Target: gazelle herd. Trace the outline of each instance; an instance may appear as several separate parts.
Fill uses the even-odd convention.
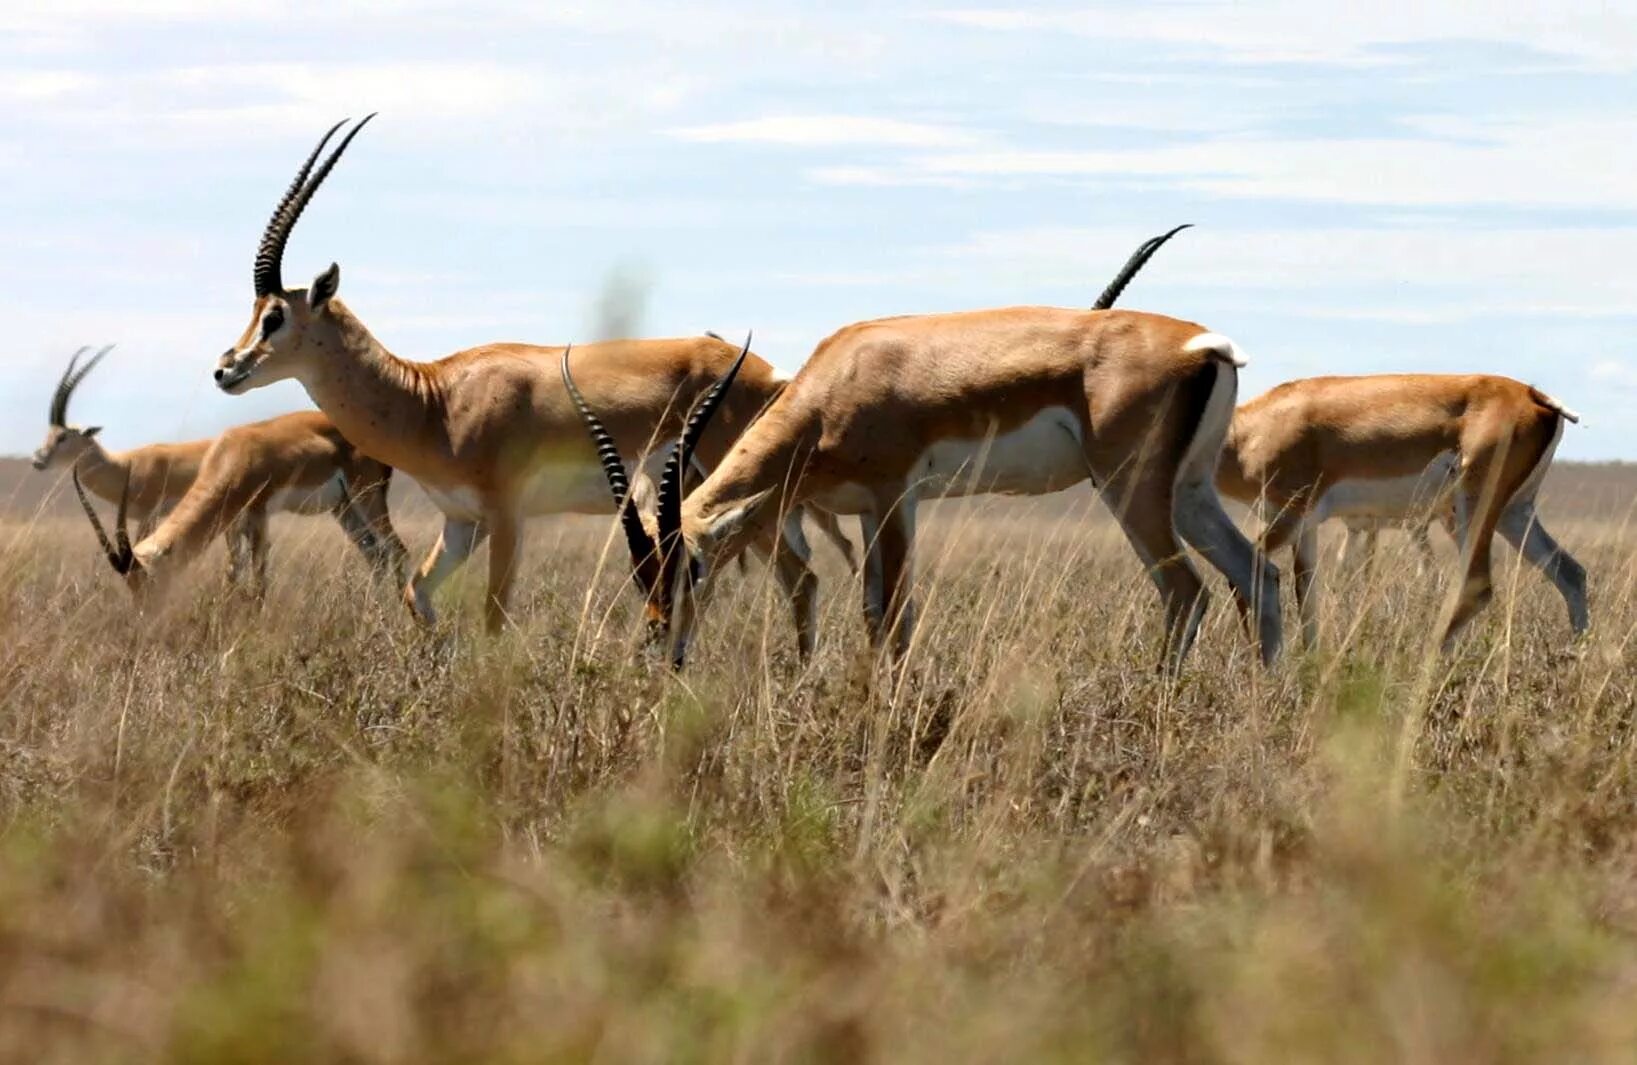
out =
[[[422,363],[395,356],[339,298],[340,268],[332,262],[304,289],[284,285],[283,251],[303,211],[369,119],[363,119],[324,155],[341,122],[321,138],[274,209],[255,255],[250,323],[216,365],[216,384],[233,396],[293,377],[319,409],[231,429],[215,439],[111,453],[65,417],[72,391],[108,351],[71,361],[52,398],[47,439],[34,458],[37,469],[67,468],[112,566],[140,593],[224,534],[233,570],[262,587],[269,513],[331,511],[375,567],[403,576],[404,550],[392,528],[385,494],[393,468],[416,480],[444,515],[443,532],[402,593],[415,619],[435,622],[434,593],[483,542],[489,547],[485,625],[495,631],[508,621],[524,520],[547,513],[617,513],[643,603],[650,646],[681,668],[717,573],[748,549],[768,560],[791,606],[800,656],[812,653],[817,590],[802,522],[807,516],[850,554],[835,515],[858,515],[862,532],[862,609],[873,648],[897,661],[914,645],[913,563],[918,504],[932,498],[981,494],[1036,495],[1090,481],[1109,507],[1161,596],[1164,668],[1179,668],[1205,615],[1207,592],[1185,544],[1225,577],[1265,664],[1281,653],[1280,571],[1269,556],[1289,543],[1305,641],[1316,640],[1317,526],[1331,516],[1362,530],[1443,522],[1459,545],[1462,581],[1439,635],[1445,648],[1491,597],[1490,545],[1498,531],[1559,588],[1577,635],[1588,627],[1585,570],[1543,529],[1534,502],[1571,410],[1534,388],[1497,375],[1392,375],[1292,380],[1236,408],[1243,354],[1235,342],[1188,320],[1111,308],[1127,284],[1176,230],[1142,244],[1091,309],[1017,307],[879,319],[842,326],[787,380],[749,350],[712,336],[572,345],[491,343]],[[1228,516],[1223,496],[1259,508],[1263,528],[1253,543]],[[104,534],[86,489],[117,506],[113,542]],[[646,504],[632,477],[651,485]]]

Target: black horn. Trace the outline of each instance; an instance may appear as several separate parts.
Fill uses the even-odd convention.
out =
[[[306,206],[357,134],[376,116],[372,113],[353,127],[314,174],[313,167],[324,148],[346,120],[331,127],[309,155],[271,216],[255,258],[254,273],[255,294],[259,297],[275,294],[284,290],[281,270],[284,251],[290,235]]]
[[[664,467],[658,493],[656,518],[660,534],[660,549],[664,567],[664,587],[668,589],[680,557],[677,548],[680,537],[683,476],[691,461],[695,447],[747,357],[750,349],[751,335],[747,333],[747,338],[737,357],[724,374],[708,390],[691,413]]]
[[[122,491],[116,514],[115,542],[111,543],[98,518],[94,509],[85,492],[76,468],[72,470],[73,484],[81,506],[92,526],[100,546],[114,569],[123,576],[129,573],[137,566],[127,532],[127,516],[129,489],[128,478]]]
[[[655,546],[643,524],[631,499],[629,481],[617,447],[610,433],[593,412],[575,383],[569,370],[569,359],[572,348],[570,344],[561,355],[560,366],[562,379],[572,403],[591,437],[610,487],[632,559],[634,577],[646,593],[657,576],[653,569],[657,561]]]
[[[107,345],[101,349],[83,365],[77,366],[78,360],[90,347],[83,347],[76,352],[63,374],[53,395],[50,411],[50,424],[61,427],[66,427],[67,408],[69,400],[80,383],[89,373],[112,349],[114,345]]]
[[[1111,308],[1136,275],[1165,243],[1184,229],[1191,228],[1193,224],[1182,224],[1161,235],[1151,238],[1140,245],[1092,306],[1093,310],[1105,310]]]

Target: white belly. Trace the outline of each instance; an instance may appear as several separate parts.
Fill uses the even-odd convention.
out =
[[[1009,432],[986,438],[940,440],[927,449],[914,466],[910,481],[924,494],[961,495],[987,494],[1033,495],[1057,491],[1085,480],[1090,475],[1079,422],[1068,409],[1051,406]]]
[[[1343,481],[1331,487],[1319,501],[1314,511],[1316,519],[1321,522],[1330,518],[1346,518],[1350,524],[1395,523],[1409,518],[1425,516],[1452,484],[1455,476],[1455,455],[1447,452],[1437,456],[1421,474],[1395,478]]]
[[[603,470],[596,463],[546,463],[536,467],[515,497],[519,516],[547,515],[564,513],[613,514],[613,498]],[[484,501],[476,491],[468,487],[443,487],[417,482],[445,516],[464,521],[479,521],[484,515]],[[644,462],[643,471],[656,481],[662,470],[667,451],[659,448]],[[640,480],[639,473],[627,465],[628,476],[635,482]]]
[[[341,475],[337,474],[316,488],[285,488],[275,493],[269,501],[268,513],[284,513],[313,514],[328,513],[341,504],[345,496]]]

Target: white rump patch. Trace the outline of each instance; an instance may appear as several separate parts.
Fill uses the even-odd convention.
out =
[[[1243,368],[1249,364],[1232,340],[1220,334],[1208,332],[1197,335],[1185,344],[1183,350],[1188,353],[1202,352],[1224,360],[1236,368]]]

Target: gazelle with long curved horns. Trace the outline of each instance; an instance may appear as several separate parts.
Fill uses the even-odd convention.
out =
[[[120,491],[113,541],[105,534],[76,468],[72,477],[79,500],[112,567],[125,578],[134,595],[145,596],[187,564],[217,535],[226,536],[231,580],[248,575],[254,594],[265,591],[269,515],[276,513],[333,513],[354,545],[375,569],[400,578],[406,553],[393,528],[386,505],[391,468],[360,454],[320,412],[293,413],[229,429],[211,442],[192,486],[153,532],[133,545],[127,527],[130,491]]]
[[[51,397],[45,440],[32,457],[33,468],[42,471],[71,467],[90,491],[112,504],[125,495],[128,511],[140,534],[148,530],[186,494],[212,441],[205,439],[179,443],[156,443],[118,452],[105,449],[99,438],[101,426],[81,427],[68,423],[68,406],[76,388],[113,348],[109,344],[82,364],[79,360],[90,348],[81,348],[70,360]]]
[[[316,161],[342,123],[332,128],[308,157],[271,216],[255,259],[253,316],[248,330],[219,358],[215,381],[232,395],[294,377],[351,442],[418,481],[444,514],[443,535],[405,589],[405,602],[420,620],[434,621],[433,593],[485,539],[490,547],[485,622],[492,631],[504,622],[517,564],[522,521],[533,514],[607,513],[611,510],[603,474],[557,371],[564,348],[504,342],[468,349],[434,362],[411,362],[392,354],[338,298],[340,271],[334,263],[304,289],[286,288],[280,271],[291,229],[353,139],[368,121],[368,117],[351,129],[321,164]],[[699,458],[708,466],[726,454],[730,442],[784,386],[767,363],[709,336],[683,339],[605,342],[575,349],[584,390],[624,440],[654,446],[679,436],[687,409],[741,355],[741,386],[722,403],[720,423],[697,441]],[[771,549],[776,573],[791,600],[802,654],[812,649],[815,588],[799,523],[791,521]]]
[[[820,344],[801,371],[701,484],[683,500],[681,470],[735,376],[732,366],[689,419],[661,481],[656,543],[631,535],[634,568],[650,597],[650,615],[670,623],[674,659],[680,663],[695,628],[699,594],[710,573],[747,547],[768,542],[792,508],[808,503],[861,517],[866,547],[865,613],[873,644],[902,658],[912,635],[911,560],[918,501],[933,495],[1050,493],[1090,478],[1102,492],[1160,592],[1165,610],[1165,663],[1173,669],[1187,652],[1203,615],[1206,593],[1177,536],[1193,545],[1228,578],[1243,609],[1254,614],[1264,661],[1272,662],[1280,647],[1276,569],[1258,564],[1252,547],[1222,510],[1212,479],[1232,412],[1241,357],[1232,341],[1186,321],[1135,312],[1022,307],[999,310],[882,319],[847,326]],[[612,446],[607,431],[593,413],[586,425],[599,446]],[[1149,241],[1132,259],[1138,267],[1159,244]]]
[[[1555,399],[1522,382],[1494,375],[1388,375],[1308,378],[1284,383],[1238,408],[1223,453],[1217,484],[1222,494],[1272,510],[1272,516],[1258,539],[1267,553],[1293,541],[1295,587],[1307,641],[1317,638],[1317,529],[1333,494],[1394,495],[1447,463],[1457,542],[1462,552],[1462,581],[1442,629],[1442,645],[1447,651],[1458,634],[1492,597],[1491,545],[1497,530],[1552,582],[1564,599],[1573,631],[1581,634],[1589,625],[1585,570],[1541,525],[1534,503],[1566,423],[1579,417]]]

